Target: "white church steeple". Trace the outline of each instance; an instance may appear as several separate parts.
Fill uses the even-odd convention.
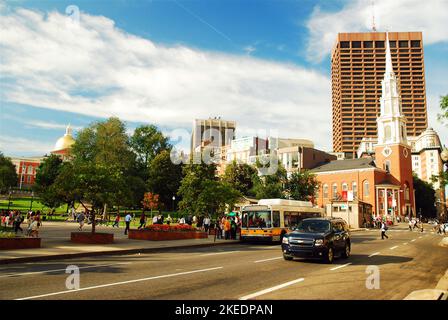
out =
[[[386,33],[386,60],[385,73],[382,82],[381,111],[380,117],[377,119],[378,131],[378,144],[382,145],[387,144],[393,144],[400,143],[408,146],[406,128],[406,119],[402,113],[401,102],[401,98],[398,93],[398,88],[397,79],[393,70],[388,33]]]

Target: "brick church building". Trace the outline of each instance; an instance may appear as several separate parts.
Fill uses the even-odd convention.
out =
[[[355,211],[359,213],[360,220],[373,215],[384,217],[391,221],[395,221],[397,217],[416,216],[412,170],[411,147],[407,140],[406,119],[402,112],[401,99],[399,95],[397,79],[393,69],[388,38],[386,44],[386,64],[384,77],[382,81],[381,112],[377,119],[378,135],[378,141],[374,147],[374,154],[368,157],[356,159],[338,160],[317,167],[312,170],[321,184],[316,199],[319,206],[327,208],[327,214],[340,211]],[[360,223],[352,223],[352,225],[362,225]]]

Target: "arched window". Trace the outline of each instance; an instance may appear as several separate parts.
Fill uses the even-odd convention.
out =
[[[410,190],[408,185],[406,182],[404,189],[405,187],[404,194],[405,200],[408,201],[410,200]]]
[[[347,183],[343,182],[345,183],[342,183],[342,191],[348,191],[348,187]]]
[[[357,198],[357,194],[358,190],[357,188],[357,184],[356,182],[352,182],[352,186],[353,196],[355,198]]]
[[[327,198],[329,197],[328,190],[329,192],[328,187],[328,186],[329,185],[325,184],[323,186],[323,198]]]
[[[333,199],[336,199],[337,197],[337,185],[335,182],[332,186],[332,195]]]
[[[364,180],[363,185],[363,189],[364,197],[368,197],[370,192],[369,187],[369,182],[368,180]]]

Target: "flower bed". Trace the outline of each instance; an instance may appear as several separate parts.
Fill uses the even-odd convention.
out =
[[[23,249],[40,248],[41,246],[41,238],[18,237],[11,237],[7,236],[9,237],[0,237],[0,250],[6,250]]]
[[[129,239],[143,240],[158,241],[171,240],[194,239],[199,239],[208,238],[208,234],[204,232],[198,231],[194,228],[189,225],[162,225],[157,224],[148,226],[144,229],[138,230],[130,230],[128,236]]]
[[[114,235],[111,233],[100,233],[94,232],[96,233],[86,232],[72,232],[71,235],[71,242],[87,244],[110,244],[114,242]]]

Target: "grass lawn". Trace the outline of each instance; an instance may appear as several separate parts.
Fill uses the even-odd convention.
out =
[[[46,213],[51,210],[41,203],[38,198],[33,198],[33,202],[31,197],[25,198],[27,197],[21,198],[15,198],[11,198],[10,210],[19,210],[23,213],[30,210],[31,202],[32,200],[32,210],[35,211],[39,210],[42,212]],[[8,209],[8,199],[0,199],[0,209]],[[56,213],[65,213],[66,211],[67,205],[64,204],[56,209]]]

